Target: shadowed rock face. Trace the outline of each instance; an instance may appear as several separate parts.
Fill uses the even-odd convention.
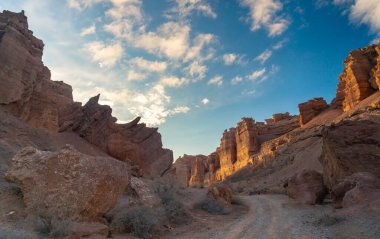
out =
[[[0,16],[0,107],[10,112],[35,127],[55,132],[58,130],[58,109],[63,106],[73,102],[72,97],[72,87],[62,82],[55,82],[50,80],[50,72],[48,68],[43,65],[42,58],[44,43],[32,35],[32,31],[28,30],[28,25],[26,16],[22,13],[13,13],[5,10]]]
[[[112,116],[112,109],[108,106],[98,104],[99,95],[92,98],[82,107],[75,103],[67,107],[63,108],[60,112],[61,124],[60,132],[74,132],[92,144],[98,147],[110,155],[120,160],[129,162],[140,167],[145,175],[155,176],[159,176],[169,168],[173,161],[173,154],[171,150],[162,148],[161,135],[157,132],[157,128],[150,128],[143,124],[139,124],[140,117],[127,124],[116,124],[117,119]]]
[[[71,146],[66,146],[57,152],[41,151],[31,147],[28,147],[20,151],[12,160],[11,167],[6,174],[6,178],[11,181],[16,182],[22,191],[25,204],[31,214],[44,218],[54,218],[58,220],[85,221],[89,222],[98,220],[107,212],[113,208],[129,183],[128,167],[127,164],[111,158],[89,156],[78,152]]]
[[[342,107],[344,111],[349,111],[362,100],[368,97],[380,88],[380,59],[379,55],[380,49],[380,44],[372,45],[365,48],[358,49],[351,52],[344,62],[345,68],[343,72],[339,77],[339,82],[336,97],[333,102],[333,105]]]
[[[331,187],[348,176],[356,172],[368,172],[378,176],[380,175],[380,113],[377,109],[342,121],[329,127],[326,127],[323,131],[323,155],[321,158],[321,162],[324,167],[324,176],[327,186]]]
[[[310,170],[306,170],[302,172],[293,176],[288,182],[287,189],[287,193],[289,197],[294,199],[299,202],[305,204],[313,205],[317,203],[322,203],[327,193],[327,190],[324,185],[323,180],[323,175],[315,171]]]

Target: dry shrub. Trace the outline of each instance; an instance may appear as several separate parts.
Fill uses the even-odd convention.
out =
[[[127,211],[122,215],[112,221],[111,226],[112,230],[123,233],[132,233],[141,238],[147,239],[152,238],[152,234],[155,229],[156,225],[155,217],[153,213],[149,208],[142,206],[138,206]]]

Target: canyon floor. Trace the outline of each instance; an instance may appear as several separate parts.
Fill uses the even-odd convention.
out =
[[[380,238],[380,216],[376,212],[365,209],[359,213],[356,211],[354,216],[350,216],[355,212],[351,211],[336,211],[329,202],[323,205],[311,206],[301,205],[288,198],[286,195],[268,195],[239,196],[237,200],[248,207],[247,211],[240,209],[228,215],[210,216],[206,216],[202,213],[193,215],[198,222],[194,223],[190,226],[186,226],[173,231],[165,238],[202,239],[249,239],[253,238],[258,239],[290,239],[294,238],[307,239],[337,239]]]

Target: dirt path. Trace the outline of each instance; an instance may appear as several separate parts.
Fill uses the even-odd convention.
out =
[[[229,215],[212,216],[206,217],[202,214],[195,217],[197,222],[174,232],[164,237],[166,239],[256,239],[376,239],[380,238],[380,216],[378,207],[366,210],[362,208],[358,211],[350,213],[350,210],[334,210],[332,205],[313,205],[315,206],[300,205],[290,199],[285,195],[256,195],[252,196],[239,196],[240,200],[248,207],[242,212],[235,211]]]
[[[234,239],[255,238],[259,239],[294,238],[304,239],[323,238],[333,238],[330,234],[328,230],[324,230],[312,224],[308,225],[304,220],[310,217],[318,217],[319,214],[323,214],[326,209],[321,207],[305,207],[300,210],[299,206],[292,206],[286,196],[278,195],[267,195],[250,196],[242,197],[243,202],[251,209],[246,215],[232,223],[216,234],[211,236],[210,238],[217,239]]]

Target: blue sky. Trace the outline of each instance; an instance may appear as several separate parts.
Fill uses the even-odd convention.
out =
[[[380,36],[380,1],[375,0],[154,0],[1,0],[0,10],[25,11],[34,34],[45,41],[44,62],[52,72],[52,79],[65,81],[73,86],[75,100],[85,103],[92,96],[101,93],[101,103],[111,105],[115,116],[123,123],[141,115],[148,125],[158,127],[163,137],[164,146],[173,149],[175,158],[183,154],[209,154],[217,147],[224,129],[232,127],[243,117],[253,117],[260,122],[274,113],[283,112],[298,113],[297,104],[315,97],[323,97],[328,101],[333,100],[339,75],[343,68],[342,62],[350,50],[368,45]]]

